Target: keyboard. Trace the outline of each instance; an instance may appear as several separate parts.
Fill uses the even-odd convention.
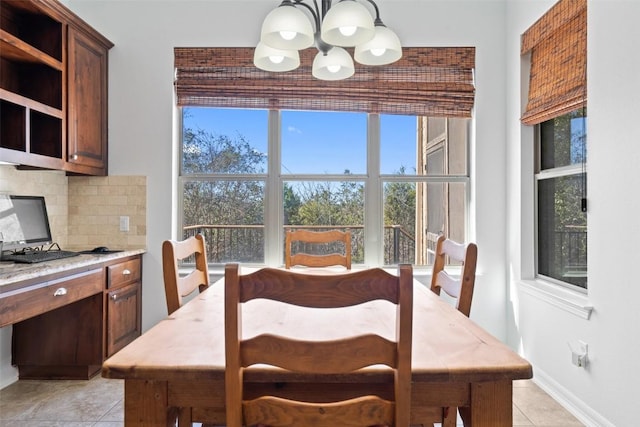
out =
[[[21,253],[2,254],[2,261],[12,261],[18,263],[29,263],[29,264],[49,261],[78,256],[78,252],[59,250],[52,250],[48,251],[36,251]]]

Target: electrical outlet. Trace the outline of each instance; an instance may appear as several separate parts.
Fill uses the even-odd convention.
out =
[[[120,226],[120,231],[124,232],[128,232],[129,230],[129,217],[127,216],[120,216],[119,220]]]
[[[579,366],[581,367],[585,367],[587,363],[588,359],[588,344],[582,341],[578,341],[581,351],[580,363]]]
[[[572,364],[578,367],[586,367],[587,362],[588,358],[588,344],[583,341],[577,341],[569,344],[572,354]]]

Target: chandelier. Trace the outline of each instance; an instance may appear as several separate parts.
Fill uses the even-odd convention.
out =
[[[318,51],[312,66],[312,74],[315,78],[323,80],[341,80],[351,77],[355,71],[353,59],[344,47],[354,47],[354,58],[360,64],[376,66],[390,64],[401,58],[402,50],[399,37],[382,23],[376,3],[372,0],[366,0],[375,9],[375,21],[367,7],[355,0],[341,0],[332,5],[332,0],[321,0],[321,10],[317,0],[283,0],[281,4],[267,15],[262,24],[261,39],[254,51],[254,65],[260,69],[272,72],[283,72],[296,69],[300,64],[299,51],[315,45]]]

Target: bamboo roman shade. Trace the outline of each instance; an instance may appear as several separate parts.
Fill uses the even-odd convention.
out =
[[[586,81],[587,11],[587,0],[561,0],[523,34],[521,42],[521,55],[531,53],[530,83],[527,107],[521,119],[524,124],[534,125],[586,106],[587,96]]]
[[[383,67],[357,66],[355,75],[349,79],[338,81],[321,81],[312,77],[311,67],[316,51],[312,48],[301,51],[301,65],[298,69],[283,73],[272,73],[260,70],[253,63],[253,48],[174,48],[176,75],[175,87],[178,106],[202,106],[371,112],[375,113],[459,117],[471,117],[475,92],[474,81],[475,47],[441,48],[403,48],[403,57],[395,63]]]

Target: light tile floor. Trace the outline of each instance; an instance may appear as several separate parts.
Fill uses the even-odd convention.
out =
[[[41,381],[23,380],[13,383],[0,391],[0,426],[23,427],[123,427],[123,382],[119,380],[109,380],[96,377],[88,381]],[[513,391],[513,426],[564,427],[583,426],[580,422],[531,381],[515,381]]]

